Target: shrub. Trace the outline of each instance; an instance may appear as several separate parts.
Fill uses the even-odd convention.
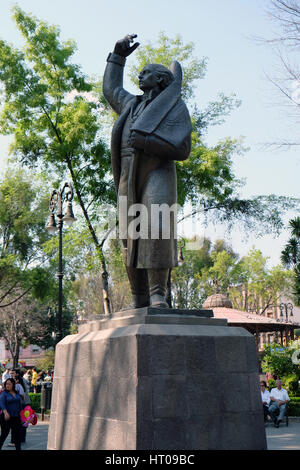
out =
[[[288,408],[288,415],[291,416],[300,416],[300,401],[296,402],[293,401],[295,400],[291,400],[289,403]]]
[[[299,403],[300,405],[300,397],[292,397],[290,401],[291,402],[295,403]]]
[[[29,393],[30,400],[31,402],[30,406],[33,408],[36,413],[40,413],[41,411],[41,393]]]
[[[298,383],[298,376],[295,374],[291,374],[282,378],[282,387],[286,389],[289,392],[287,393],[293,394],[291,395],[297,394],[299,386]]]
[[[275,386],[276,382],[275,379],[269,379],[268,382],[268,388],[270,392],[272,388],[275,388],[276,384]]]

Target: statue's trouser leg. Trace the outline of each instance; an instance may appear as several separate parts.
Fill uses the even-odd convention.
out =
[[[132,302],[130,307],[135,308],[139,308],[149,306],[150,303],[148,278],[146,269],[139,269],[132,267],[126,266],[127,256],[127,248],[126,250],[127,241],[122,239],[123,245],[123,255],[126,269],[128,278],[130,285],[132,296]]]
[[[132,307],[137,308],[148,306],[150,302],[149,297],[149,291],[147,271],[146,269],[139,269],[127,266],[126,268],[128,277],[130,284],[132,295],[133,300]]]
[[[148,269],[148,278],[150,298],[150,302],[151,306],[154,306],[168,308],[168,305],[166,301],[167,284],[168,280],[169,269]]]

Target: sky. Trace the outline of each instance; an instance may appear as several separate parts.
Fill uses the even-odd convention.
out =
[[[208,144],[213,145],[225,136],[238,137],[243,136],[245,145],[249,150],[242,156],[234,157],[234,166],[237,177],[245,179],[246,183],[241,192],[242,197],[273,194],[300,198],[299,174],[300,170],[300,154],[297,147],[286,150],[265,149],[262,144],[278,140],[295,140],[296,130],[296,118],[291,118],[285,106],[281,106],[281,98],[276,89],[267,78],[277,72],[278,63],[276,57],[266,45],[260,45],[253,38],[270,36],[275,28],[265,13],[270,0],[154,0],[150,1],[141,0],[115,1],[99,0],[22,0],[16,1],[0,0],[0,38],[20,47],[23,43],[11,17],[11,7],[16,3],[24,10],[51,24],[59,25],[62,39],[75,39],[78,48],[74,60],[87,75],[103,76],[107,54],[113,50],[115,42],[129,33],[136,33],[141,45],[151,40],[154,44],[159,32],[163,31],[170,37],[180,34],[184,43],[194,42],[194,57],[208,57],[207,76],[199,82],[195,95],[198,107],[205,107],[208,102],[215,99],[220,92],[227,94],[235,93],[242,102],[241,107],[233,112],[224,125],[212,127],[207,137]],[[205,230],[202,223],[196,221],[184,228],[184,232],[191,230],[201,236],[208,236],[213,239],[225,237],[242,257],[254,245],[261,250],[265,256],[269,256],[271,265],[279,263],[280,253],[289,235],[286,230],[277,238],[266,236],[260,239],[250,235],[245,242],[245,234],[237,229],[229,237],[221,226],[216,229],[209,225]],[[9,138],[0,136],[0,166],[4,170]],[[286,222],[299,214],[292,212],[287,215]],[[129,65],[134,59],[130,57],[127,61]]]

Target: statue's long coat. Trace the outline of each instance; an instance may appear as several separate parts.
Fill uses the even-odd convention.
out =
[[[184,160],[188,158],[191,146],[191,123],[189,113],[181,97],[181,67],[177,62],[173,62],[171,69],[176,79],[148,105],[134,123],[131,129],[146,136],[146,142],[144,151],[136,150],[130,165],[127,190],[128,207],[135,203],[144,204],[148,211],[148,224],[149,230],[148,239],[141,239],[133,240],[127,237],[127,265],[139,268],[161,269],[170,268],[177,265],[177,249],[175,232],[176,226],[171,224],[170,239],[150,239],[150,233],[151,223],[158,222],[151,220],[151,204],[168,204],[171,208],[177,201],[177,193],[176,170],[174,160]],[[119,187],[121,168],[121,159],[120,152],[123,127],[129,114],[141,100],[141,96],[134,96],[123,89],[123,66],[109,61],[106,67],[103,84],[104,95],[119,117],[114,125],[111,138],[111,150],[112,168],[116,190],[119,192]]]

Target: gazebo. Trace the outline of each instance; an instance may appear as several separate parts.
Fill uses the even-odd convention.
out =
[[[228,326],[240,327],[244,328],[255,336],[258,352],[259,348],[260,340],[259,342],[260,333],[275,332],[280,333],[280,341],[283,346],[285,337],[286,343],[294,338],[294,329],[300,328],[300,324],[291,321],[287,322],[282,320],[234,309],[230,300],[226,295],[219,293],[215,293],[206,299],[202,306],[203,309],[209,309],[213,310],[214,316],[216,318],[227,319],[228,323]]]

